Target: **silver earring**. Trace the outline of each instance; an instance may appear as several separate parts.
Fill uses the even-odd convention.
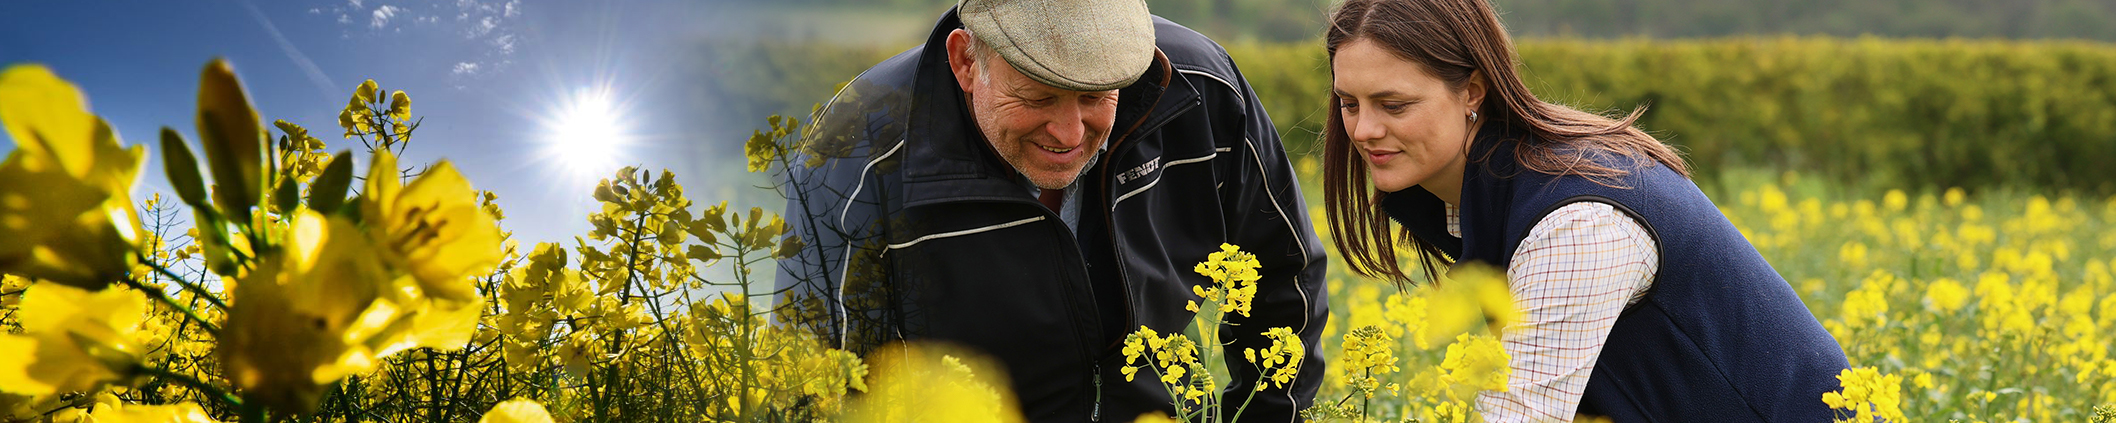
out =
[[[1473,122],[1477,120],[1478,116],[1476,112],[1472,111],[1468,114],[1468,119]]]

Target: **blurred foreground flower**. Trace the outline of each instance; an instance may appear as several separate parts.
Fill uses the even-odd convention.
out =
[[[128,196],[145,152],[140,146],[120,147],[117,136],[104,120],[88,112],[86,101],[76,88],[41,65],[19,65],[0,72],[0,122],[16,148],[0,164],[0,240],[0,273],[11,273],[96,290],[123,276],[130,265],[129,249],[139,232],[140,222]]]
[[[78,391],[88,391],[122,378],[131,372],[131,364],[138,351],[134,338],[144,318],[146,303],[138,293],[114,288],[92,293],[66,285],[40,284],[26,291],[19,313],[23,335],[0,334],[0,392],[39,397]]]
[[[881,347],[869,356],[868,364],[875,370],[868,384],[871,389],[868,394],[854,398],[843,417],[844,421],[859,423],[905,422],[1024,422],[1005,376],[991,360],[966,350],[932,343],[900,343]]]
[[[479,423],[552,423],[554,420],[544,406],[536,401],[518,398],[497,404],[480,418]]]
[[[1428,307],[1424,332],[1427,344],[1443,344],[1483,323],[1493,335],[1501,333],[1504,328],[1520,320],[1520,313],[1514,304],[1505,273],[1481,264],[1464,264],[1453,267],[1426,294]]]
[[[221,351],[232,380],[275,408],[298,411],[313,410],[325,384],[375,368],[380,358],[417,346],[451,350],[464,346],[475,332],[484,299],[476,295],[469,277],[491,273],[502,248],[495,221],[480,209],[469,183],[443,161],[406,187],[399,187],[395,160],[385,151],[377,150],[363,199],[365,227],[342,215],[325,216],[307,208],[295,212],[278,257],[267,256],[238,283]]]

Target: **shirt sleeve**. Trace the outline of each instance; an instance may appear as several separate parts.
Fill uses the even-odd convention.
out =
[[[1506,392],[1486,391],[1477,396],[1476,405],[1487,422],[1543,422],[1572,420],[1597,359],[1618,315],[1648,289],[1658,266],[1658,251],[1654,240],[1639,223],[1605,202],[1580,202],[1564,206],[1541,219],[1520,244],[1507,271],[1511,291],[1523,318],[1500,335],[1503,347],[1511,356],[1511,374]]]

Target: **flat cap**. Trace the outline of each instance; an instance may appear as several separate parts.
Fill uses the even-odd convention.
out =
[[[1144,0],[960,0],[958,14],[964,26],[982,43],[1024,75],[1055,88],[1078,91],[1101,91],[1121,88],[1135,82],[1152,63],[1155,49],[1155,38],[1152,19]]]

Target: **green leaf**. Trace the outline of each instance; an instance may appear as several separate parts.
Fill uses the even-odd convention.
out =
[[[193,209],[195,226],[198,232],[198,241],[201,246],[200,253],[208,268],[217,274],[227,276],[238,274],[240,264],[236,260],[234,253],[230,247],[230,236],[226,231],[224,221],[216,209],[208,207],[197,207]]]
[[[334,156],[325,169],[311,184],[308,202],[309,207],[323,214],[329,214],[342,207],[351,182],[353,161],[349,150],[343,150]]]
[[[216,59],[206,65],[202,73],[198,97],[199,107],[196,123],[217,188],[214,199],[225,215],[244,225],[250,224],[251,208],[256,206],[262,195],[262,172],[264,133],[258,116],[233,70],[224,60]]]
[[[300,205],[300,183],[293,178],[279,178],[280,180],[273,196],[275,211],[281,213],[285,213]]]
[[[689,245],[686,250],[688,258],[709,263],[724,257],[717,250],[708,246],[700,245]]]
[[[197,160],[185,141],[178,132],[171,128],[163,127],[161,133],[161,146],[163,150],[164,166],[168,178],[182,201],[193,208],[202,208],[209,207],[206,201],[206,192],[201,174],[198,168]]]

